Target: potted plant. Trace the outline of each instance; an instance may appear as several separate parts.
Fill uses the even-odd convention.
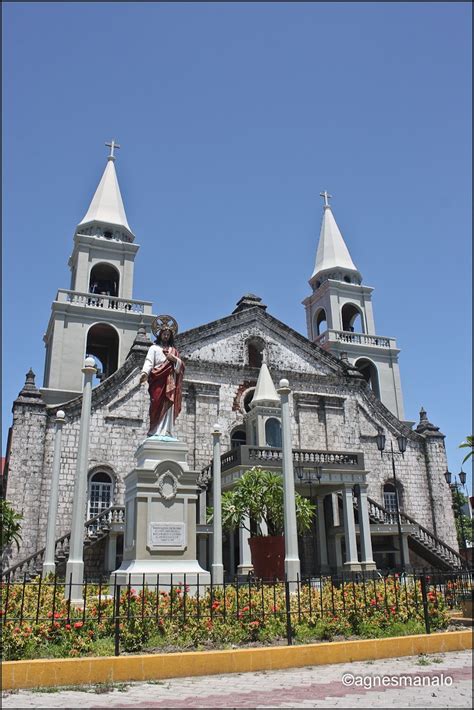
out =
[[[249,543],[255,575],[261,578],[284,578],[284,559],[285,555],[284,534],[284,502],[283,479],[281,474],[254,467],[243,474],[232,490],[222,494],[222,527],[230,531],[244,526],[250,533]],[[311,527],[315,512],[315,506],[306,498],[295,492],[296,515],[298,532],[303,533]]]

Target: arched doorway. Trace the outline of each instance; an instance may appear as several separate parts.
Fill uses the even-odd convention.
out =
[[[92,356],[96,363],[98,369],[97,378],[101,381],[105,379],[118,369],[119,337],[117,331],[110,325],[103,323],[99,323],[92,326],[89,330],[87,338],[86,351],[86,356]]]
[[[246,432],[244,427],[236,427],[231,433],[230,442],[231,440],[231,449],[239,448],[241,446],[246,444],[247,442]]]

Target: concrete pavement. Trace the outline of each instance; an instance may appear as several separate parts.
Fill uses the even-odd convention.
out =
[[[434,655],[337,664],[294,669],[171,679],[162,681],[116,685],[112,690],[104,686],[48,692],[21,691],[3,694],[3,708],[179,708],[316,708],[320,707],[365,708],[435,707],[446,708],[470,708],[472,704],[472,651],[463,651]]]

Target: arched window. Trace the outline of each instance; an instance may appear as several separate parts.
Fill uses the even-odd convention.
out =
[[[87,519],[94,517],[112,505],[113,495],[113,481],[111,475],[104,471],[98,471],[93,473],[89,480],[88,509]]]
[[[281,427],[280,420],[273,418],[269,418],[265,423],[265,430],[266,446],[270,447],[281,448],[282,446]]]
[[[342,320],[342,327],[343,331],[362,333],[365,333],[364,329],[361,312],[358,307],[351,303],[346,303],[342,308],[341,314]]]
[[[262,339],[257,337],[253,337],[247,341],[247,354],[248,364],[250,367],[259,368],[263,365],[263,355],[265,347],[265,343]]]
[[[117,332],[112,326],[102,323],[98,323],[91,327],[88,332],[86,348],[86,357],[91,355],[94,359],[98,368],[97,378],[101,381],[109,376],[118,369],[119,336]]]
[[[315,313],[314,323],[314,327],[317,337],[327,330],[327,320],[325,310],[326,309],[322,308]]]
[[[118,297],[119,291],[119,273],[117,269],[111,265],[106,263],[97,263],[91,270],[89,282],[89,292],[92,293]]]
[[[246,444],[246,431],[242,426],[233,430],[231,434],[231,449],[239,448],[241,446]]]
[[[383,498],[384,502],[383,505],[386,510],[393,513],[397,511],[396,498],[396,489],[394,483],[390,482],[385,482],[383,489]],[[400,511],[402,508],[402,492],[399,486],[398,489],[398,495]]]
[[[380,392],[378,372],[376,367],[373,362],[365,358],[361,358],[354,363],[360,371],[364,378],[368,383],[373,393],[376,397],[380,399]]]

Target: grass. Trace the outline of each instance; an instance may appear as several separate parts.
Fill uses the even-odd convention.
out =
[[[93,693],[98,694],[103,694],[111,692],[115,690],[119,692],[125,692],[131,684],[123,683],[98,683],[91,685],[56,686],[41,687],[33,688],[32,687],[31,692],[48,694],[49,693],[55,693],[68,691]]]

